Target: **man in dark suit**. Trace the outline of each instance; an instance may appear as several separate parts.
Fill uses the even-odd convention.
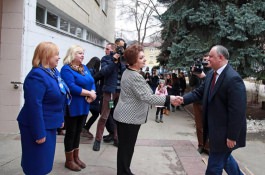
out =
[[[203,102],[203,119],[204,143],[209,137],[210,151],[207,169],[205,175],[222,175],[223,168],[227,173],[229,175],[240,175],[242,174],[237,163],[231,154],[233,150],[246,145],[246,89],[243,80],[235,70],[228,64],[229,54],[227,49],[220,45],[216,45],[209,51],[209,61],[213,70],[208,73],[203,84],[189,93],[183,96],[183,101],[184,105],[189,104],[195,101],[202,100]]]

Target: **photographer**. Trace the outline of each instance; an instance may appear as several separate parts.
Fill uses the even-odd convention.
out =
[[[102,90],[103,94],[103,98],[100,118],[99,118],[96,132],[96,136],[93,148],[94,151],[99,151],[102,138],[104,131],[105,125],[110,113],[111,109],[113,109],[119,98],[120,90],[120,83],[122,75],[122,74],[126,68],[124,63],[123,60],[123,52],[126,48],[126,44],[124,40],[120,38],[119,38],[115,40],[116,47],[115,52],[113,52],[109,55],[104,56],[101,61],[101,68],[100,72],[104,77],[104,82]],[[118,147],[117,129],[115,125],[114,132],[114,145]]]
[[[194,89],[200,86],[200,84],[202,84],[206,75],[209,70],[211,70],[210,65],[208,59],[208,54],[204,54],[202,61],[201,59],[196,59],[194,60],[194,64],[195,65],[191,66],[191,76],[189,80],[189,84],[192,89]],[[198,142],[198,149],[197,149],[199,153],[203,153],[203,152],[207,154],[209,153],[209,144],[207,140],[207,143],[203,143],[203,131],[202,106],[202,102],[200,101],[198,102],[194,102],[193,104],[193,108],[195,120],[196,130]]]

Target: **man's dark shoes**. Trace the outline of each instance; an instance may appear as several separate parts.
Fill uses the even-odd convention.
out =
[[[209,155],[209,150],[207,149],[203,149],[203,153],[204,153],[208,155]]]
[[[208,155],[209,155],[209,150],[202,147],[198,147],[197,151],[201,154],[204,153]]]
[[[117,147],[118,147],[119,142],[118,141],[117,139],[114,139],[114,141],[113,145]]]
[[[94,152],[95,151],[99,151],[100,149],[100,141],[95,140],[93,147]]]
[[[202,147],[198,147],[197,151],[201,154],[203,153],[204,148]]]
[[[103,136],[103,141],[107,143],[111,142],[115,139],[114,138],[112,134],[110,134],[106,136]]]

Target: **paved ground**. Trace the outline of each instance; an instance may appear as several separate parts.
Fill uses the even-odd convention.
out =
[[[181,111],[171,112],[169,116],[164,116],[164,124],[154,122],[155,116],[155,109],[151,109],[149,116],[149,121],[141,127],[136,146],[134,155],[131,166],[132,171],[138,175],[203,175],[206,167],[207,155],[200,155],[196,150],[196,143],[197,143],[194,126],[194,121],[191,115],[183,109]],[[81,159],[87,164],[87,168],[79,172],[72,172],[64,167],[64,155],[63,136],[58,136],[56,153],[53,171],[49,174],[56,175],[70,174],[112,175],[116,175],[116,154],[117,148],[110,144],[103,143],[99,152],[92,151],[93,141],[82,138],[80,147]],[[0,130],[0,175],[19,175],[23,174],[20,164],[21,154],[19,135],[16,131],[11,132],[9,127],[7,130],[3,126]],[[241,169],[248,175],[262,175],[265,159],[265,149],[264,136],[261,132],[260,137],[248,136],[247,147],[233,152],[233,154],[240,164]],[[95,124],[92,129],[92,132],[95,133]]]

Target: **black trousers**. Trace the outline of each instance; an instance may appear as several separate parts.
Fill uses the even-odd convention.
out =
[[[158,116],[160,112],[160,116],[163,116],[163,110],[166,108],[164,107],[157,107],[156,114],[156,116]]]
[[[85,125],[84,128],[89,131],[89,130],[94,123],[97,119],[99,115],[99,110],[91,109],[90,110],[90,111],[92,115],[88,120]]]
[[[119,122],[117,122],[117,129],[119,141],[118,149],[117,154],[117,175],[132,175],[132,173],[130,169],[131,162],[134,151],[135,144],[137,139],[138,133],[141,125],[128,124]]]
[[[65,121],[66,131],[64,140],[65,152],[69,152],[77,148],[79,148],[80,138],[80,134],[82,130],[84,122],[86,118],[86,116],[84,115],[80,116],[77,116],[73,117],[67,116],[65,117]]]

